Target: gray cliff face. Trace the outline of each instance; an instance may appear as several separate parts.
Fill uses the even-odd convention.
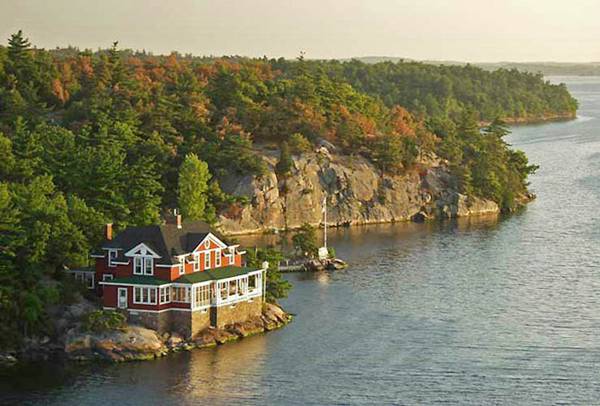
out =
[[[246,196],[250,203],[236,211],[229,211],[219,216],[220,229],[227,234],[259,233],[276,230],[295,229],[306,223],[316,226],[322,224],[322,212],[323,198],[327,195],[327,209],[328,224],[337,226],[427,219],[432,218],[446,218],[499,213],[499,208],[496,203],[478,198],[469,198],[458,193],[453,186],[452,178],[443,162],[435,156],[426,157],[418,166],[424,169],[414,170],[402,175],[385,176],[364,157],[332,154],[323,148],[318,152],[295,156],[291,173],[286,178],[279,178],[275,173],[274,167],[278,157],[268,156],[263,157],[271,170],[267,175],[259,178],[250,176],[221,179],[221,187],[225,192],[239,196]]]

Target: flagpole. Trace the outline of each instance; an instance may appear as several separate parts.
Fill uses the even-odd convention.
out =
[[[327,248],[327,198],[325,195],[323,203],[324,221],[324,247]]]

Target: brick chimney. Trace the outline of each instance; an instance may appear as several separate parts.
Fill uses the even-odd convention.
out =
[[[111,223],[107,223],[105,226],[105,239],[108,240],[112,240],[113,235],[113,231],[112,228],[113,224]]]

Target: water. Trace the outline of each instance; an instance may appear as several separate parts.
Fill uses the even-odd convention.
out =
[[[285,329],[213,349],[174,355],[158,361],[111,366],[79,366],[43,365],[1,373],[0,403],[61,404],[73,405],[90,404],[288,404],[600,404],[600,268],[598,245],[600,238],[600,78],[561,78],[581,102],[580,118],[576,121],[515,128],[509,141],[542,167],[532,179],[532,188],[539,197],[523,212],[502,220],[477,219],[441,224],[403,224],[339,230],[332,238],[339,256],[348,260],[351,268],[334,274],[289,275],[295,288],[284,306],[298,317]]]

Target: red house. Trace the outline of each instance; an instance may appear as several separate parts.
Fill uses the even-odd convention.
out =
[[[106,239],[97,252],[91,256],[96,259],[95,271],[90,286],[95,286],[102,298],[104,308],[125,312],[130,322],[144,325],[160,332],[176,331],[188,337],[192,336],[210,326],[220,327],[261,315],[265,278],[265,269],[242,267],[244,252],[239,250],[238,245],[228,245],[214,233],[206,223],[200,221],[182,222],[180,216],[171,224],[127,228],[113,238],[111,223],[106,226]]]

